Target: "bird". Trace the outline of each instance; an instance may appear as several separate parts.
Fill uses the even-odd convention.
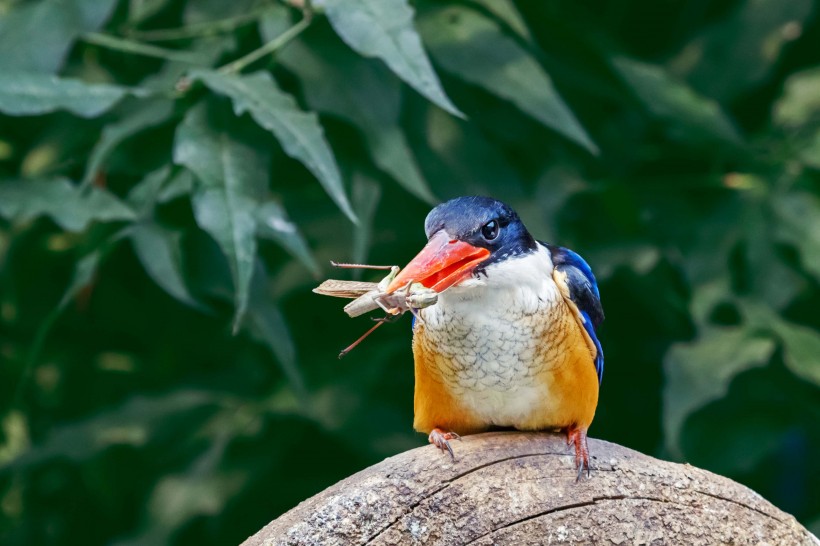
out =
[[[475,433],[504,428],[523,430],[561,430],[566,433],[567,445],[574,446],[577,478],[590,471],[587,432],[595,415],[604,365],[604,354],[596,332],[604,317],[597,281],[585,259],[570,249],[536,240],[512,208],[498,200],[478,195],[451,199],[430,210],[424,225],[428,243],[388,284],[386,293],[393,293],[414,281],[438,292],[436,304],[416,311],[413,321],[414,389],[414,429],[428,435],[428,441],[455,460],[450,441]]]

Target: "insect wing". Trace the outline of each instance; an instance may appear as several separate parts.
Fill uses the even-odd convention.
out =
[[[313,292],[322,295],[346,298],[357,298],[378,288],[378,283],[359,281],[350,281],[329,279],[325,281],[317,287],[313,289]]]

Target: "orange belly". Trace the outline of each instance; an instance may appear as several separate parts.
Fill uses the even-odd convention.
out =
[[[597,404],[599,384],[590,347],[581,327],[567,308],[559,306],[548,315],[525,327],[535,328],[533,334],[538,341],[532,349],[511,346],[509,350],[515,354],[515,375],[509,376],[509,366],[498,368],[493,360],[482,359],[481,355],[464,355],[464,343],[454,358],[452,346],[442,342],[441,337],[426,332],[424,323],[417,324],[414,331],[413,346],[415,365],[414,429],[427,433],[436,427],[462,434],[481,432],[495,425],[527,430],[562,428],[574,425],[586,429],[592,422]],[[499,369],[507,371],[507,375],[501,378]],[[465,363],[472,363],[473,369],[466,369]],[[502,338],[498,343],[505,347],[506,340]]]

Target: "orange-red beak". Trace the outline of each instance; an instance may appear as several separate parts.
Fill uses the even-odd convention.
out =
[[[451,240],[444,231],[438,231],[428,242],[422,250],[396,277],[387,288],[387,293],[391,293],[411,282],[418,282],[428,288],[441,292],[453,285],[469,277],[477,265],[488,258],[490,254],[489,250],[471,245],[463,241]]]

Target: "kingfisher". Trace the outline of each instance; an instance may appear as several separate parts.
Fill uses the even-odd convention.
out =
[[[596,280],[588,263],[573,250],[535,240],[514,210],[501,201],[481,196],[459,197],[436,206],[425,219],[426,245],[390,283],[385,292],[392,293],[415,281],[438,292],[436,304],[416,311],[413,323],[413,347],[415,380],[413,427],[428,435],[429,442],[454,458],[450,441],[465,435],[500,428],[527,430],[561,429],[574,449],[578,478],[590,469],[587,432],[595,414],[604,364],[604,355],[596,331],[604,316]]]

